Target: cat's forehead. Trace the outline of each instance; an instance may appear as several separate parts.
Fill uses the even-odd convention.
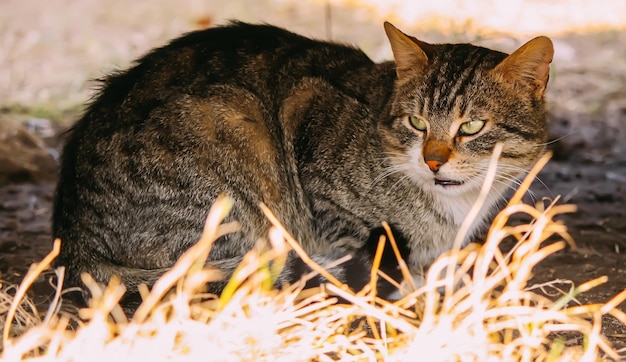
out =
[[[442,125],[447,128],[449,124],[455,119],[463,116],[471,104],[479,100],[478,98],[490,96],[485,91],[485,85],[489,82],[487,73],[505,58],[508,54],[469,44],[437,44],[430,49],[428,66],[417,76],[417,81],[413,84],[416,88],[413,93],[413,98],[409,101],[412,113],[432,118],[441,118]]]
[[[480,71],[493,68],[499,63],[506,58],[507,54],[505,53],[470,44],[462,43],[460,44],[436,44],[431,47],[427,55],[429,57],[427,71],[429,73],[444,73],[449,77],[461,76],[469,70],[476,71]],[[445,81],[451,80],[448,78],[441,79]]]

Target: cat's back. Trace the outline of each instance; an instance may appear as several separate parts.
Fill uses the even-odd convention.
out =
[[[169,267],[186,248],[198,239],[207,210],[217,195],[226,193],[237,201],[231,216],[244,224],[242,233],[250,243],[265,233],[266,222],[258,209],[259,202],[264,202],[288,224],[306,233],[310,226],[305,218],[290,211],[303,202],[299,187],[293,180],[296,174],[293,155],[289,153],[279,115],[284,101],[303,80],[312,79],[355,94],[362,91],[350,84],[350,72],[374,64],[363,52],[349,46],[310,39],[273,26],[233,23],[226,26],[189,33],[139,59],[132,68],[107,77],[83,116],[70,131],[64,150],[53,219],[53,234],[64,242],[58,263],[71,265],[74,277],[84,271],[109,270],[102,266],[90,265],[96,262],[111,263],[134,268],[151,269]],[[216,258],[240,254],[242,241],[226,244],[214,254]]]
[[[174,94],[204,95],[208,88],[216,84],[236,85],[252,92],[264,102],[276,101],[276,97],[286,96],[285,92],[302,77],[319,77],[330,80],[340,80],[345,72],[372,63],[363,52],[350,46],[311,39],[274,26],[233,22],[228,25],[192,32],[174,40],[165,46],[154,50],[138,60],[133,68],[105,78],[101,90],[91,108],[113,104],[125,106],[136,111],[138,103],[154,103],[154,99],[165,99]]]

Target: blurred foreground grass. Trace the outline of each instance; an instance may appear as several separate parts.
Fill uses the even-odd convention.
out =
[[[533,267],[547,256],[573,243],[564,225],[554,217],[575,210],[574,206],[542,202],[534,207],[521,203],[521,197],[548,157],[544,157],[512,198],[508,207],[496,216],[484,245],[473,244],[444,253],[429,269],[423,285],[410,290],[402,299],[390,302],[377,297],[375,283],[382,276],[374,264],[371,284],[356,293],[336,281],[319,288],[303,290],[304,281],[280,290],[271,289],[275,270],[268,264],[281,265],[288,250],[293,248],[304,257],[297,244],[267,209],[266,214],[274,226],[269,235],[271,246],[260,247],[248,254],[222,296],[206,295],[202,287],[217,276],[213,271],[201,268],[215,239],[224,233],[232,232],[237,225],[221,223],[231,207],[230,199],[219,199],[209,213],[202,238],[180,258],[176,265],[159,280],[151,290],[143,290],[144,302],[130,320],[117,304],[126,289],[114,278],[107,287],[98,285],[86,274],[83,279],[94,296],[87,308],[80,310],[80,319],[59,312],[59,291],[46,314],[40,315],[24,295],[30,285],[58,253],[59,242],[44,261],[33,266],[17,291],[3,290],[0,301],[0,321],[4,327],[0,357],[4,360],[72,361],[95,357],[101,360],[127,360],[300,361],[371,360],[406,361],[418,359],[434,361],[594,361],[601,357],[620,358],[600,332],[603,315],[611,315],[626,325],[626,314],[615,307],[626,299],[626,290],[604,304],[579,305],[575,300],[578,295],[606,281],[606,277],[590,281],[565,292],[555,301],[537,292],[553,287],[549,282],[540,286],[527,286]],[[521,212],[533,218],[531,223],[513,226],[506,225],[510,216]],[[506,238],[514,238],[518,241],[511,251],[503,254],[498,245]],[[573,335],[583,335],[583,344],[572,346],[565,341]],[[311,269],[326,273],[320,266],[310,263]],[[390,234],[380,242],[394,242]],[[348,302],[338,305],[337,296]],[[76,327],[68,330],[71,320]]]

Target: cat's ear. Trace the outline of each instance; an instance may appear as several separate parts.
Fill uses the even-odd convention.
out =
[[[396,65],[396,70],[398,78],[402,77],[407,73],[423,67],[427,65],[429,59],[427,53],[430,49],[431,45],[427,43],[420,41],[413,37],[406,35],[389,22],[384,22],[384,28],[390,42]]]
[[[529,41],[507,57],[501,63],[496,66],[495,71],[506,80],[515,84],[520,83],[530,85],[534,88],[534,95],[539,98],[542,96],[546,88],[549,77],[550,69],[550,64],[553,60],[554,48],[551,40],[544,36],[539,36]]]

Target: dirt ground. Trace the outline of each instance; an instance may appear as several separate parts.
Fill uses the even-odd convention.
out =
[[[563,279],[560,289],[569,290],[568,280],[577,285],[603,275],[609,276],[608,282],[577,297],[581,303],[603,303],[626,288],[626,141],[626,30],[612,30],[603,32],[559,35],[553,38],[558,54],[548,91],[553,159],[541,173],[532,190],[537,198],[561,195],[561,202],[577,204],[578,212],[561,216],[577,244],[577,250],[563,250],[537,265],[531,284]],[[80,115],[75,109],[47,114],[38,109],[26,107],[4,106],[0,103],[0,278],[11,283],[19,283],[31,263],[40,260],[51,250],[50,221],[58,158],[63,130]],[[604,334],[626,355],[626,327],[607,317],[603,327]],[[33,288],[32,295],[36,302],[45,304],[49,290],[43,277]],[[573,337],[566,343],[577,344],[581,341]],[[626,303],[622,303],[619,308],[626,312]]]

